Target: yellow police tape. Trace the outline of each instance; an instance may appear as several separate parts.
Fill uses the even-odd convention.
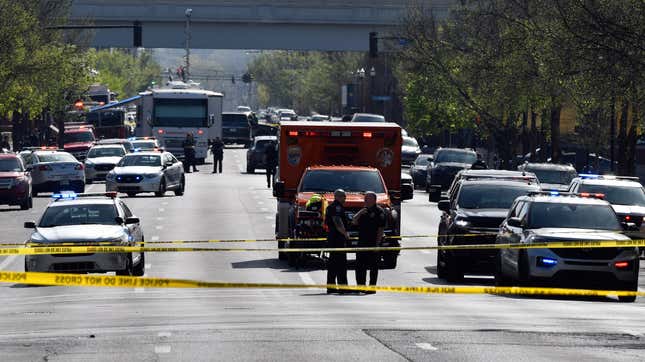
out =
[[[301,284],[255,283],[213,282],[181,279],[98,275],[88,275],[30,272],[19,272],[1,271],[0,276],[0,282],[36,285],[90,287],[127,288],[223,288],[300,289],[315,288],[319,289],[334,288],[349,291],[371,291],[418,294],[485,294],[508,295],[535,295],[544,296],[549,295],[572,296],[645,296],[645,292],[555,288],[517,287],[450,286],[431,287],[419,286],[343,286],[319,284],[315,285]]]
[[[61,254],[113,253],[162,252],[273,252],[278,251],[292,253],[348,252],[382,251],[423,250],[485,250],[508,249],[585,248],[637,247],[645,247],[645,239],[639,240],[627,240],[617,241],[613,240],[593,241],[578,241],[506,244],[447,245],[441,246],[382,247],[306,248],[210,248],[176,247],[104,246],[45,246],[10,248],[0,248],[0,255],[28,255]]]

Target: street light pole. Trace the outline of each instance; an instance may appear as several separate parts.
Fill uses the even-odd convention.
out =
[[[186,80],[190,80],[190,42],[191,38],[190,27],[190,20],[192,13],[192,8],[187,8],[185,12],[186,19],[185,36],[186,65],[185,68],[185,76]]]

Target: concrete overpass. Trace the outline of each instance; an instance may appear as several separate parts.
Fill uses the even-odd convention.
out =
[[[383,33],[395,29],[407,12],[410,5],[419,4],[432,9],[437,16],[446,17],[449,8],[457,0],[252,0],[74,0],[70,22],[75,23],[92,22],[96,25],[128,25],[137,20],[143,23],[143,46],[147,48],[183,48],[185,44],[185,8],[192,8],[191,25],[191,48],[218,49],[273,49],[363,51],[368,50],[368,33],[373,30]],[[132,29],[100,29],[96,30],[92,46],[103,47],[132,47]]]

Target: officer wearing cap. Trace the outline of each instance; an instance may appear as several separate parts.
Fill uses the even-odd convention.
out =
[[[334,201],[327,208],[325,214],[325,224],[328,229],[327,243],[329,248],[341,248],[346,247],[346,241],[350,238],[345,228],[348,223],[344,207],[346,195],[342,189],[339,189],[334,192]],[[330,252],[329,258],[327,264],[327,285],[347,285],[347,260],[345,252]],[[326,293],[345,293],[342,289],[328,288]]]
[[[377,205],[377,195],[373,192],[367,192],[364,197],[365,207],[358,212],[351,222],[359,227],[359,243],[358,247],[378,247],[384,236],[384,229],[386,225],[386,213],[381,207]],[[378,252],[372,251],[356,252],[356,277],[357,285],[366,285],[367,270],[369,270],[370,277],[369,284],[373,286],[377,285],[378,272],[379,268],[378,263],[380,256]],[[373,294],[375,291],[366,291],[365,294]]]

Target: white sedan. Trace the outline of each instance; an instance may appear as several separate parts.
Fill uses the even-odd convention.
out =
[[[179,161],[169,152],[135,152],[124,156],[114,169],[107,174],[106,179],[106,190],[125,193],[132,197],[139,193],[153,192],[157,197],[161,197],[168,191],[174,191],[175,195],[179,196],[183,195],[185,187],[185,178],[183,164]]]

